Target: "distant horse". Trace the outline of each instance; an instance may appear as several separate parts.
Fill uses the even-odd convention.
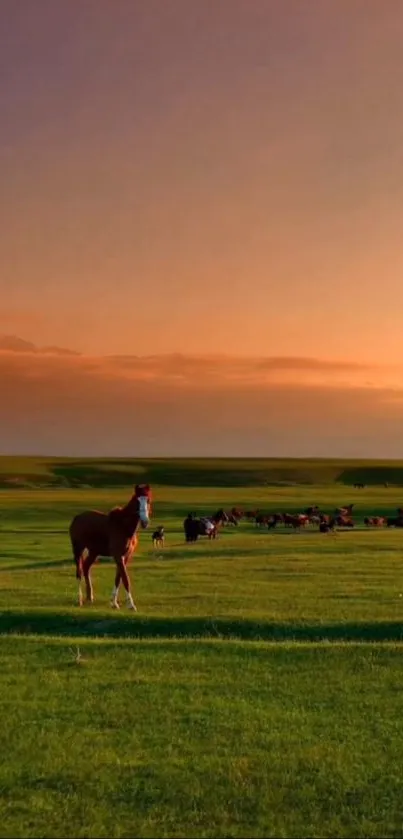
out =
[[[239,508],[233,507],[228,513],[225,513],[227,519],[222,522],[224,524],[238,526],[238,525],[244,514]]]
[[[280,525],[284,523],[284,514],[280,513],[275,513],[267,517],[267,521],[266,523],[269,530],[276,528],[278,524]]]
[[[218,509],[213,515],[207,518],[217,526],[221,524],[223,525],[228,524],[229,520],[229,515],[225,512],[223,508]]]
[[[115,608],[119,608],[118,597],[120,583],[122,580],[126,593],[128,608],[136,610],[131,591],[131,584],[127,570],[127,566],[137,546],[138,539],[136,533],[139,526],[146,528],[149,523],[151,507],[151,493],[149,485],[136,485],[134,494],[125,507],[115,507],[108,513],[93,510],[80,513],[73,518],[69,530],[76,570],[76,576],[79,581],[78,593],[79,605],[82,605],[81,581],[84,576],[87,603],[94,601],[90,569],[99,556],[113,557],[116,564],[115,584],[112,593],[111,605]]]
[[[186,542],[193,542],[197,541],[198,537],[206,535],[209,539],[216,538],[217,528],[217,524],[210,519],[205,517],[199,518],[196,517],[190,512],[183,523]]]
[[[300,513],[295,514],[283,513],[283,521],[285,526],[293,528],[295,531],[299,531],[308,524],[309,520],[308,515]]]
[[[330,533],[335,531],[336,521],[334,517],[328,515],[323,517],[319,524],[319,532],[324,533]]]
[[[247,511],[244,513],[244,517],[249,521],[255,520],[257,518],[255,517],[259,515],[259,510],[255,510],[251,511]]]
[[[200,517],[199,535],[206,535],[210,538],[216,538],[218,527],[229,523],[229,517],[222,507],[213,514],[208,516]]]
[[[388,517],[386,521],[387,527],[393,527],[402,528],[403,526],[403,518],[400,514],[398,517]]]
[[[343,507],[336,508],[335,512],[336,516],[352,516],[352,512],[354,505],[355,504],[350,504]]]
[[[223,524],[238,526],[240,518],[231,511],[227,513],[226,514],[226,521],[223,521]]]
[[[335,518],[335,523],[338,527],[343,528],[354,528],[354,522],[351,516],[347,515],[337,515]]]
[[[163,548],[165,543],[165,534],[164,527],[160,526],[153,532],[152,537],[153,544],[154,548]]]
[[[320,509],[317,504],[306,508],[304,512],[308,517],[315,516],[319,516],[320,514]]]
[[[387,521],[386,517],[382,516],[372,516],[370,517],[365,517],[364,520],[364,525],[369,526],[380,527],[384,526],[387,522]]]
[[[268,525],[270,518],[271,517],[267,514],[260,513],[256,515],[255,520],[256,527],[264,527]]]

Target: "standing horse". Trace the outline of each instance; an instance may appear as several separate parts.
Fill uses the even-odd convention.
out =
[[[205,517],[199,518],[196,517],[190,512],[183,523],[186,542],[193,542],[197,541],[199,536],[208,536],[209,539],[216,539],[217,529],[217,523],[210,519]]]
[[[119,608],[118,595],[121,580],[126,591],[127,604],[129,608],[136,610],[131,591],[131,585],[127,569],[127,565],[137,546],[138,538],[136,534],[138,527],[146,528],[149,524],[151,508],[151,493],[149,485],[136,485],[134,494],[125,507],[115,507],[108,513],[93,510],[80,513],[73,518],[69,530],[76,570],[76,576],[79,581],[78,592],[79,605],[82,605],[81,581],[84,575],[87,602],[94,602],[91,575],[91,567],[99,556],[110,556],[115,560],[116,566],[115,584],[112,593],[111,605],[115,608]]]

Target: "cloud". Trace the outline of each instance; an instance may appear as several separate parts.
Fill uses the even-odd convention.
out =
[[[57,347],[43,350],[15,336],[3,337],[0,346],[0,377],[2,400],[0,445],[3,453],[97,455],[156,455],[333,456],[401,456],[400,438],[403,415],[403,387],[387,383],[387,371],[374,366],[299,358],[250,359],[225,357],[149,356],[79,356]]]
[[[119,382],[134,386],[180,389],[200,391],[241,389],[247,391],[292,386],[297,390],[313,387],[328,388],[361,388],[374,389],[396,387],[399,392],[402,382],[402,370],[398,367],[382,367],[378,365],[345,360],[333,360],[299,357],[237,357],[221,355],[213,356],[196,356],[176,354],[139,356],[135,355],[114,355],[96,356],[82,355],[67,348],[56,346],[40,347],[16,335],[0,335],[0,370],[3,381],[11,376],[15,380],[37,381],[42,380],[50,385],[56,380],[73,378],[73,392],[79,388],[83,380],[88,387],[90,378],[95,388],[101,380],[111,388],[119,386]]]
[[[0,335],[0,352],[23,353],[31,353],[47,355],[62,355],[75,356],[80,355],[78,352],[65,348],[54,346],[37,347],[34,343],[18,337],[20,336],[3,334],[4,335]]]
[[[169,354],[162,356],[105,356],[106,360],[129,368],[135,368],[140,364],[146,364],[150,366],[163,366],[165,370],[183,371],[192,371],[203,370],[211,372],[215,370],[230,370],[240,372],[247,372],[271,370],[279,371],[284,370],[299,370],[328,372],[337,371],[341,372],[352,371],[367,371],[375,366],[348,361],[338,361],[299,357],[265,357],[261,358],[228,356],[224,355],[212,355],[196,356],[177,354]]]
[[[15,352],[37,352],[36,346],[31,342],[25,340],[17,336],[13,335],[0,335],[0,350],[4,351]]]
[[[326,360],[307,357],[271,357],[256,360],[256,364],[262,369],[291,370],[304,370],[329,372],[336,371],[340,372],[357,371],[363,371],[372,369],[373,365],[364,364],[351,361]]]
[[[13,341],[0,341],[0,378],[2,397],[0,424],[0,445],[3,453],[97,455],[150,455],[328,456],[402,456],[400,441],[403,416],[403,387],[388,382],[389,372],[375,366],[299,358],[250,359],[225,357],[149,356],[80,356],[56,347],[43,350],[11,335]]]

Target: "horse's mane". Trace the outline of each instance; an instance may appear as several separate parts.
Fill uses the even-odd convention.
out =
[[[111,509],[108,514],[109,523],[120,530],[128,537],[132,535],[137,527],[139,519],[138,509],[134,505],[130,507],[128,503],[125,507],[117,506]]]
[[[139,520],[139,495],[145,494],[150,498],[150,488],[148,484],[135,485],[135,493],[125,506],[117,506],[111,509],[108,514],[108,519],[110,523],[124,532],[128,536],[132,536],[137,527]]]
[[[121,518],[121,514],[123,509],[121,506],[116,506],[110,510],[108,514],[108,518],[117,521]]]

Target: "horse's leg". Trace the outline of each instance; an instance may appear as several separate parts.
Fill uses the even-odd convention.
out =
[[[75,556],[76,568],[76,577],[78,581],[78,605],[82,607],[83,601],[82,587],[83,565],[83,553],[81,554],[77,553]]]
[[[82,594],[82,587],[83,565],[83,561],[86,550],[85,548],[82,548],[80,543],[72,538],[72,544],[75,566],[76,564],[76,578],[78,581],[78,605],[81,606],[83,601]]]
[[[114,587],[112,591],[111,602],[112,607],[118,609],[120,608],[118,600],[119,589],[121,580],[121,573],[119,567],[117,567],[115,578]]]
[[[81,565],[77,568],[77,572],[78,588],[78,605],[81,606],[83,605],[82,581],[82,565]]]
[[[86,589],[86,601],[90,603],[94,602],[93,590],[91,576],[91,568],[97,557],[97,554],[89,552],[83,563],[83,571]]]
[[[126,599],[128,607],[136,611],[136,607],[132,597],[130,580],[127,569],[128,556],[124,554],[123,556],[115,556],[115,560],[117,568],[117,571],[115,579],[115,589],[116,593],[113,598],[112,605],[117,608],[119,607],[117,602],[118,586],[116,585],[116,581],[122,581],[126,592]]]

